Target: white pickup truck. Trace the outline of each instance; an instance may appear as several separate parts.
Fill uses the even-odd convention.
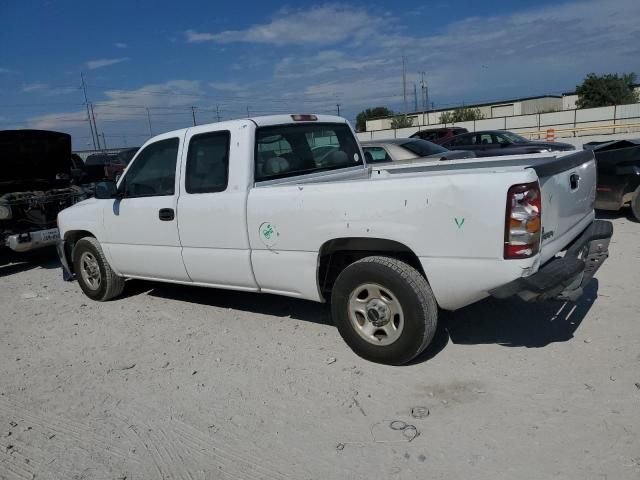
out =
[[[76,277],[86,296],[102,302],[122,293],[125,277],[253,292],[264,292],[322,302],[330,299],[332,315],[343,338],[356,353],[372,361],[403,365],[422,352],[434,337],[439,309],[456,310],[490,295],[501,298],[517,294],[526,300],[575,299],[607,256],[612,223],[594,220],[596,173],[592,152],[507,157],[369,167],[348,121],[335,116],[281,115],[228,121],[168,132],[147,141],[117,183],[99,183],[95,197],[63,210],[58,217],[61,239],[57,247],[67,279]]]

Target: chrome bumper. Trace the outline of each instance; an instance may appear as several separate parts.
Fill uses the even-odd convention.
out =
[[[24,252],[48,246],[55,245],[59,239],[59,232],[57,228],[51,229],[22,233],[10,235],[5,238],[5,245],[9,248],[17,252]]]

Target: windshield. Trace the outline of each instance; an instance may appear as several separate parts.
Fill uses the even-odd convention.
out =
[[[529,140],[526,139],[514,133],[510,132],[502,132],[502,135],[507,138],[510,142],[515,143],[521,144],[522,143],[529,143]]]
[[[305,124],[284,125],[258,128],[256,135],[255,180],[259,181],[276,179],[328,170],[350,167],[363,164],[358,146],[348,125],[344,124]]]
[[[448,150],[445,148],[425,140],[414,140],[399,145],[420,157],[447,152]]]

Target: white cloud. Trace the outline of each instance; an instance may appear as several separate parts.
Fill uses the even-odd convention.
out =
[[[121,42],[117,42],[113,44],[115,47],[120,49],[124,49],[128,48],[128,44]]]
[[[34,83],[30,84],[26,84],[22,86],[22,91],[27,93],[34,92],[40,92],[48,89],[48,85],[43,83]]]
[[[215,36],[209,33],[200,33],[193,30],[188,30],[184,32],[186,39],[188,43],[195,43],[214,40]]]
[[[50,130],[59,130],[71,128],[82,122],[87,120],[87,116],[86,111],[78,111],[74,112],[53,113],[30,118],[26,121],[30,128]]]
[[[297,78],[314,76],[331,73],[335,74],[342,70],[362,71],[369,68],[380,67],[394,62],[390,59],[370,57],[366,58],[358,58],[354,56],[350,56],[344,52],[336,50],[323,50],[312,56],[289,56],[284,58],[276,64],[274,72],[276,77],[281,78]]]
[[[383,18],[371,15],[364,9],[331,5],[315,6],[305,10],[280,10],[269,23],[253,25],[244,30],[232,30],[215,33],[197,32],[193,30],[186,30],[185,35],[188,43],[211,41],[222,43],[244,42],[251,43],[260,43],[280,45],[292,44],[296,45],[305,44],[326,45],[339,43],[349,39],[364,39],[375,29],[382,26],[385,22]]]
[[[1,67],[0,68],[0,74],[9,74],[16,73],[16,71],[12,69]]]
[[[36,93],[51,96],[68,94],[77,92],[80,87],[67,86],[61,87],[52,87],[45,83],[31,83],[22,85],[21,90],[25,93]]]
[[[155,114],[176,112],[176,108],[183,107],[185,116],[191,115],[190,108],[203,94],[199,81],[183,80],[173,80],[160,84],[150,84],[137,89],[127,90],[108,90],[103,92],[107,99],[93,102],[96,120],[99,125],[106,123],[130,121],[146,122],[147,120],[145,108],[158,109]],[[49,129],[60,129],[64,127],[76,127],[86,120],[86,110],[76,110],[78,111],[55,113],[28,118],[29,125],[34,128]]]
[[[128,56],[123,58],[99,59],[87,61],[86,64],[87,68],[92,69],[96,69],[105,67],[124,62],[129,60]]]
[[[240,92],[245,91],[247,87],[243,85],[239,84],[235,82],[209,82],[209,86],[215,90],[233,92]]]

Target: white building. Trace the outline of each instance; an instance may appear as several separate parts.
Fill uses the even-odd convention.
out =
[[[575,110],[578,97],[575,92],[569,92],[562,95],[547,95],[521,98],[497,102],[463,105],[465,108],[478,109],[485,119],[494,119],[526,115]],[[406,115],[413,120],[413,126],[420,127],[431,125],[438,125],[442,123],[440,118],[443,113],[455,111],[455,109],[448,108],[432,110],[427,112],[411,112]],[[366,120],[366,132],[391,129],[392,116]],[[635,85],[634,90],[640,94],[640,85]]]
[[[562,97],[553,95],[545,95],[543,96],[528,97],[496,102],[464,105],[465,108],[478,109],[485,119],[499,118],[518,115],[523,115],[541,113],[560,110],[562,109]],[[413,119],[413,126],[424,125],[439,124],[441,114],[448,112],[452,112],[456,109],[449,108],[441,109],[432,110],[427,113],[423,112],[411,112],[406,115]],[[366,130],[369,131],[390,129],[393,117],[384,117],[366,121]]]

